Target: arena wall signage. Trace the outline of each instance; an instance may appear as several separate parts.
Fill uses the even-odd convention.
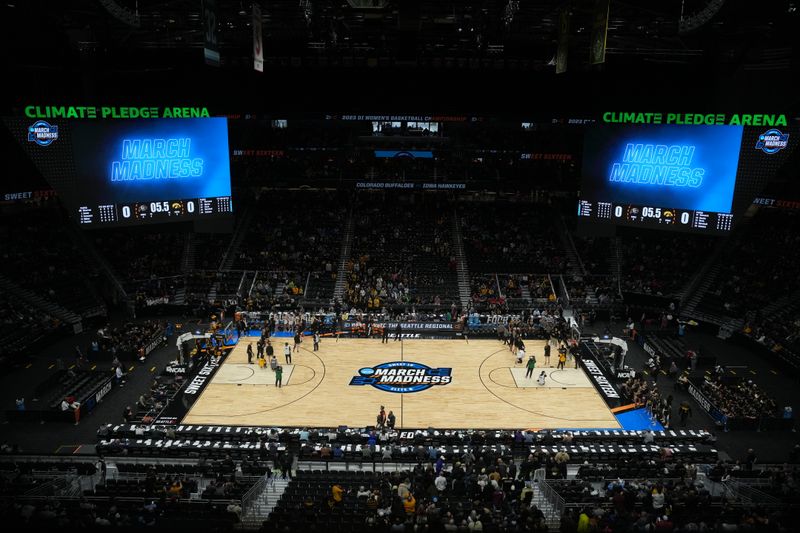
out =
[[[357,386],[370,385],[379,390],[395,393],[412,393],[424,391],[434,386],[443,386],[452,382],[452,368],[432,368],[420,363],[403,361],[382,363],[373,367],[360,368],[357,375],[351,379],[350,386]]]
[[[189,382],[184,391],[184,395],[189,395],[194,396],[199,394],[204,388],[207,383],[215,373],[219,366],[215,357],[209,357],[208,361],[199,369],[196,376]]]
[[[187,371],[187,366],[182,364],[171,364],[165,367],[165,373],[170,374],[185,374]]]
[[[23,202],[28,200],[39,199],[54,197],[56,194],[54,190],[36,190],[32,191],[28,191],[10,192],[4,193],[1,202]]]
[[[536,160],[559,161],[570,161],[574,159],[573,154],[567,153],[520,153],[520,160]]]
[[[620,370],[616,371],[615,376],[617,380],[625,380],[636,377],[636,371],[630,368],[626,368],[628,369]]]
[[[750,126],[788,126],[786,114],[737,114],[715,113],[710,114],[694,113],[633,112],[607,111],[602,114],[603,123],[620,124],[664,124],[687,125],[727,125]]]
[[[644,351],[654,358],[656,357],[656,351],[649,343],[645,342],[644,342],[643,347]]]
[[[148,355],[155,349],[165,341],[164,335],[166,331],[161,330],[157,333],[156,333],[148,345],[146,346],[144,351],[145,355]]]
[[[95,402],[98,404],[111,389],[114,381],[110,380],[102,386],[100,390],[95,393]]]
[[[474,122],[482,119],[475,117],[444,115],[366,115],[352,115],[346,114],[341,116],[331,115],[325,115],[326,120],[361,121],[406,121],[427,122],[431,121],[440,122],[463,122],[470,121]]]
[[[435,190],[463,190],[467,188],[465,183],[425,183],[403,182],[356,182],[355,186],[359,189],[412,189]]]
[[[81,407],[81,414],[87,414],[93,411],[95,408],[110,391],[113,387],[114,379],[110,374],[108,380],[99,385],[95,391],[87,396]]]
[[[425,332],[426,331],[449,332],[454,331],[452,323],[446,322],[399,322],[400,325],[404,333],[415,331]],[[392,336],[398,324],[398,322],[374,322],[372,327],[379,327],[388,328]],[[345,329],[351,329],[355,327],[362,327],[365,323],[353,321],[346,321],[343,325]]]
[[[723,425],[727,422],[727,417],[716,407],[712,404],[695,384],[690,381],[687,390],[691,396],[695,399],[702,409],[708,413],[718,424]]]
[[[800,201],[796,200],[787,200],[764,197],[755,197],[752,203],[756,205],[774,208],[789,209],[800,209]]]
[[[603,371],[591,355],[587,356],[585,351],[584,355],[581,359],[581,363],[586,371],[590,376],[595,387],[603,397],[609,407],[615,407],[619,404],[620,398],[619,394]]]
[[[70,106],[28,105],[24,109],[25,116],[32,119],[137,119],[160,118],[205,118],[211,116],[207,107],[141,107],[125,106],[121,107],[111,106]]]

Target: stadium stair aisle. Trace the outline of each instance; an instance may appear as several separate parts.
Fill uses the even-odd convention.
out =
[[[459,297],[462,309],[469,309],[471,300],[470,281],[470,275],[465,253],[458,215],[455,209],[451,218],[452,228],[452,232],[453,252],[457,260],[457,276]]]
[[[278,503],[289,484],[288,480],[280,479],[275,474],[271,481],[267,482],[259,494],[253,498],[252,503],[243,515],[240,525],[241,529],[246,529],[250,530],[260,528],[269,515]]]

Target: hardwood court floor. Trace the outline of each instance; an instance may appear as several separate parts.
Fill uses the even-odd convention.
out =
[[[293,358],[292,372],[285,372],[282,388],[275,388],[273,371],[247,364],[246,349],[248,342],[256,343],[257,339],[245,337],[239,342],[184,419],[183,424],[334,427],[340,425],[363,427],[373,425],[381,404],[396,415],[398,428],[616,428],[621,427],[586,377],[567,372],[559,375],[554,369],[545,368],[548,378],[546,388],[523,384],[525,374],[510,369],[519,367],[507,347],[494,340],[408,340],[382,344],[379,339],[323,339],[317,353],[307,338]],[[350,386],[350,382],[360,369],[394,361],[412,361],[435,368],[452,367],[452,382],[415,393],[402,394],[383,391],[370,386]],[[536,355],[538,363],[534,377],[542,370],[544,341],[528,341],[527,353]],[[286,338],[272,338],[280,364],[286,368],[282,348]],[[252,369],[231,367],[241,364]],[[561,388],[559,381],[570,386]]]

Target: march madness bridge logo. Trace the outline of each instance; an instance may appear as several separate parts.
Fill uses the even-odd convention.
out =
[[[45,121],[40,120],[28,127],[28,141],[33,142],[41,146],[48,146],[58,139],[59,135],[59,130],[57,125],[52,125]]]
[[[789,134],[784,134],[779,130],[773,128],[760,135],[755,148],[759,149],[768,154],[774,154],[787,147],[788,144]]]
[[[379,390],[396,393],[411,393],[424,391],[434,386],[443,386],[452,382],[452,368],[431,368],[426,365],[414,362],[386,362],[373,367],[360,368],[357,376],[352,377],[350,386],[359,386],[370,385]]]

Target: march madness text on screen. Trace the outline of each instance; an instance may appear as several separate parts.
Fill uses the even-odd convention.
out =
[[[696,147],[691,145],[670,145],[638,144],[628,143],[624,151],[622,162],[613,163],[609,178],[611,182],[696,188],[701,186],[706,169],[700,168],[692,168],[691,164]]]
[[[123,181],[197,177],[203,175],[203,158],[190,158],[191,138],[173,138],[171,139],[126,139],[122,141],[121,161],[112,161],[111,168],[111,182]]]

